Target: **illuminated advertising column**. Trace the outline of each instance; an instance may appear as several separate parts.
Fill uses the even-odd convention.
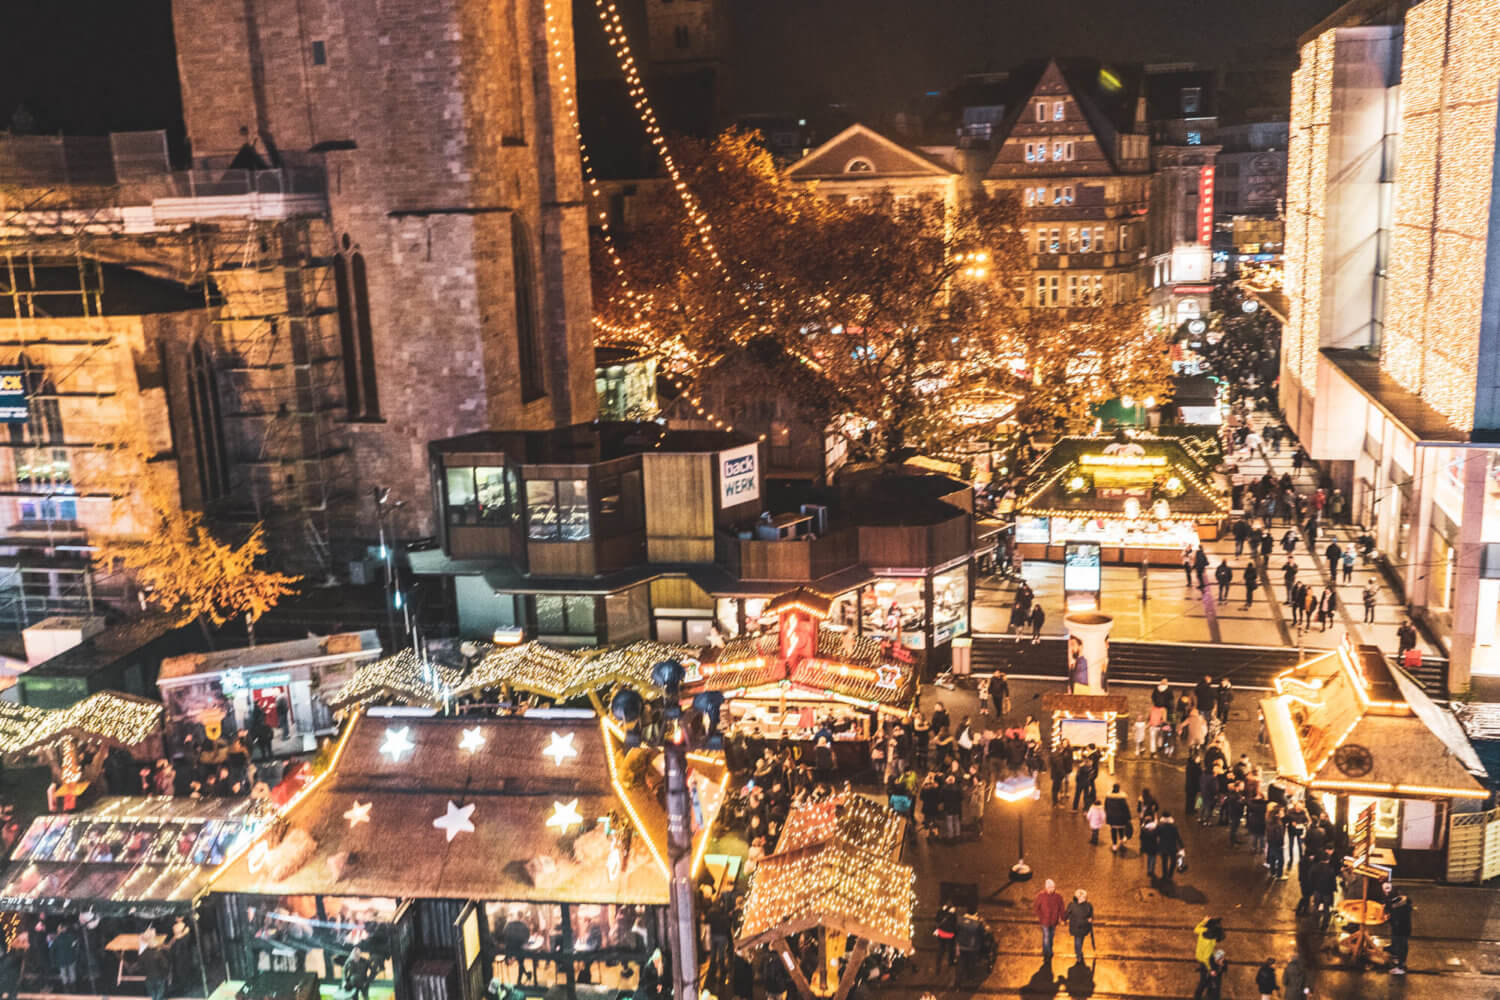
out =
[[[1070,693],[1077,694],[1097,695],[1105,693],[1104,683],[1108,662],[1108,636],[1113,624],[1112,616],[1094,612],[1081,612],[1065,615],[1064,622],[1068,637],[1067,650]]]

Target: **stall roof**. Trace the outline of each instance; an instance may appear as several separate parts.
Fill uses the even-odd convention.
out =
[[[1435,703],[1404,672],[1388,663],[1377,647],[1352,645],[1347,639],[1339,648],[1311,659],[1275,677],[1276,695],[1261,702],[1279,773],[1310,788],[1380,796],[1483,799],[1489,794],[1481,781],[1486,771],[1453,715]]]
[[[889,810],[847,792],[830,803],[811,803],[791,812],[775,853],[759,862],[735,947],[744,950],[819,926],[908,952],[912,949],[912,915],[915,904],[915,877],[913,869],[895,859],[903,838],[903,821]]]
[[[328,894],[385,897],[514,900],[595,903],[664,903],[668,897],[664,866],[656,861],[657,846],[642,834],[653,822],[634,823],[630,812],[655,808],[655,797],[643,794],[628,802],[615,793],[614,773],[640,770],[609,750],[600,720],[517,717],[394,719],[359,716],[349,723],[328,773],[284,813],[287,834],[278,847],[262,841],[229,864],[213,884],[215,890],[268,894]],[[626,829],[636,832],[613,867],[609,830],[620,836]]]
[[[1128,491],[1111,489],[1109,495],[1101,496],[1099,488],[1082,493],[1070,493],[1066,485],[1073,476],[1090,471],[1085,461],[1103,462],[1112,457],[1120,461],[1156,461],[1162,477],[1173,475],[1181,482],[1181,494],[1167,498],[1171,521],[1228,514],[1227,498],[1210,483],[1209,472],[1182,438],[1139,434],[1123,443],[1110,436],[1063,438],[1031,468],[1032,485],[1017,507],[1021,513],[1038,516],[1123,516]],[[1141,505],[1143,517],[1149,513],[1152,500],[1135,497]],[[1112,448],[1123,453],[1112,456],[1105,451]]]
[[[732,691],[787,682],[790,686],[821,694],[828,693],[850,700],[890,707],[905,707],[910,701],[916,677],[912,666],[894,663],[885,656],[880,639],[870,636],[857,636],[843,629],[819,626],[816,655],[802,659],[788,672],[778,653],[778,636],[774,631],[727,641],[721,648],[706,650],[701,671],[703,687],[709,690]]]
[[[464,695],[504,685],[560,701],[566,701],[608,686],[621,685],[632,687],[645,697],[658,697],[661,691],[650,678],[655,663],[668,659],[695,660],[701,652],[697,647],[667,644],[644,640],[622,646],[561,649],[535,641],[513,646],[500,646],[492,649],[457,688],[455,694]]]
[[[11,732],[0,750],[11,755],[32,753],[64,737],[115,744],[125,747],[137,746],[161,731],[162,706],[157,702],[117,692],[98,692],[65,709],[43,710],[34,723],[25,728]]]
[[[240,841],[258,831],[269,817],[263,805],[250,799],[197,799],[166,797],[113,797],[75,814],[50,814],[34,820],[17,847],[0,889],[0,907],[19,910],[119,909],[144,914],[183,909],[204,887],[213,871]]]
[[[335,657],[366,658],[378,656],[381,648],[377,634],[373,629],[325,636],[309,636],[305,638],[246,647],[185,654],[163,659],[157,683],[198,675],[215,675],[234,670],[272,669],[294,663]]]
[[[326,702],[330,709],[338,711],[378,701],[437,708],[443,705],[447,697],[461,682],[462,676],[459,671],[434,664],[424,663],[412,649],[405,649],[394,655],[359,667],[353,674]]]

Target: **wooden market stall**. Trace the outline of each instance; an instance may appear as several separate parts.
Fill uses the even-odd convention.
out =
[[[1017,507],[1015,542],[1021,557],[1062,561],[1067,542],[1090,542],[1100,545],[1102,562],[1176,564],[1184,546],[1218,538],[1231,509],[1228,492],[1207,462],[1209,453],[1196,446],[1192,437],[1163,437],[1139,433],[1129,436],[1065,437],[1040,458],[1029,472],[1030,485]]]
[[[163,710],[159,703],[131,695],[105,691],[94,693],[81,701],[62,709],[41,709],[25,706],[8,706],[0,720],[0,752],[8,762],[36,759],[51,766],[54,780],[48,794],[53,809],[72,810],[100,792],[98,778],[110,751],[119,750],[154,760],[164,755]],[[94,768],[85,770],[82,750],[95,749]]]
[[[871,948],[888,948],[907,955],[912,949],[912,916],[915,904],[915,870],[899,861],[904,837],[904,820],[888,809],[849,790],[831,799],[792,809],[775,850],[758,864],[735,946],[743,954],[767,945],[780,955],[802,999],[832,996],[838,1000],[847,997]],[[818,961],[811,976],[804,974],[802,958],[795,951],[791,940],[803,932],[815,932]],[[855,939],[852,951],[844,952],[849,937]]]
[[[389,718],[359,714],[348,724],[328,771],[283,812],[277,825],[226,864],[211,890],[220,898],[225,925],[242,945],[225,955],[229,979],[244,982],[273,969],[319,980],[335,979],[356,944],[373,957],[378,991],[402,1000],[479,1000],[492,982],[535,995],[604,996],[624,987],[665,937],[665,909],[668,898],[666,820],[661,804],[656,750],[623,748],[608,722],[585,710],[537,710],[501,718]],[[722,767],[694,760],[695,856],[698,860],[723,794]]]
[[[454,689],[462,682],[462,674],[457,670],[424,662],[413,649],[404,649],[394,655],[359,667],[325,702],[330,711],[339,713],[373,704],[415,706],[437,709],[444,707]]]
[[[141,934],[159,934],[171,957],[173,994],[207,995],[217,983],[224,943],[214,909],[194,905],[216,867],[267,823],[272,812],[266,803],[246,798],[111,797],[77,813],[45,815],[34,820],[12,854],[12,861],[0,881],[0,908],[27,914],[28,928],[41,919],[52,933],[73,935],[79,946],[79,974],[72,983],[58,982],[48,990],[102,994],[117,993],[121,984],[142,981],[135,968]],[[188,935],[172,935],[178,917]]]
[[[1377,647],[1355,645],[1346,638],[1338,648],[1310,659],[1275,677],[1275,695],[1260,702],[1280,778],[1303,787],[1309,796],[1316,796],[1336,823],[1352,828],[1365,808],[1373,806],[1373,835],[1378,857],[1408,877],[1442,877],[1445,871],[1449,828],[1454,816],[1479,811],[1491,794],[1483,783],[1485,769],[1452,712],[1434,702],[1411,677],[1389,663]]]

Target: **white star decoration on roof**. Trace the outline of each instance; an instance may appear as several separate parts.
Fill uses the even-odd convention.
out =
[[[447,842],[451,842],[459,832],[474,832],[475,828],[471,819],[476,807],[474,803],[460,807],[450,800],[447,804],[447,809],[445,814],[433,820],[434,827],[445,831]]]
[[[578,756],[578,751],[573,744],[574,733],[561,734],[554,732],[550,734],[550,741],[547,747],[542,751],[543,755],[552,757],[556,766],[560,766],[564,760]]]
[[[460,742],[460,748],[467,752],[472,753],[482,749],[486,741],[479,726],[465,728]]]
[[[582,824],[582,817],[578,810],[578,798],[568,803],[554,802],[554,811],[552,815],[546,822],[546,827],[557,827],[560,833],[565,833],[569,827]]]
[[[344,813],[343,817],[347,819],[351,829],[362,823],[369,823],[373,802],[360,803],[356,800],[351,808]]]
[[[402,755],[414,749],[414,743],[410,740],[410,727],[390,728],[385,730],[383,743],[379,752],[384,755],[388,755],[393,761],[399,760]]]

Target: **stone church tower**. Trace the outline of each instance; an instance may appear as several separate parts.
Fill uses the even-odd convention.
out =
[[[405,504],[393,529],[402,537],[434,532],[426,442],[482,429],[541,429],[591,420],[595,414],[586,210],[578,150],[567,107],[575,80],[570,3],[561,0],[172,0],[185,119],[195,165],[257,155],[265,161],[320,159],[326,170],[326,227],[318,227],[337,283],[338,357],[320,360],[342,368],[332,397],[316,403],[338,412],[336,447],[347,450],[362,532],[375,523],[373,490],[386,489]]]

